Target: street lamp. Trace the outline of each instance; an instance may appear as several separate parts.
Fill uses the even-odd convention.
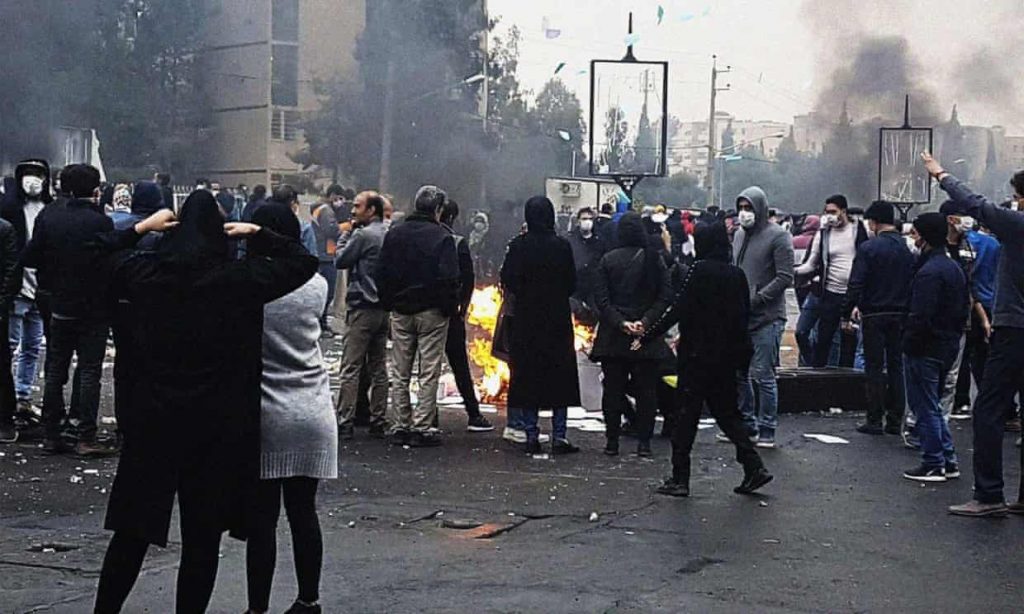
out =
[[[668,62],[650,62],[637,60],[633,52],[633,25],[631,12],[629,20],[626,55],[620,60],[592,60],[590,75],[590,135],[589,142],[590,172],[592,176],[612,178],[631,201],[634,186],[645,177],[664,177],[667,173],[667,134]]]
[[[909,94],[905,99],[905,113],[903,125],[899,128],[885,127],[880,128],[879,157],[878,199],[890,202],[899,210],[902,222],[906,222],[913,206],[931,202],[931,178],[924,166],[920,162],[920,154],[925,151],[932,151],[933,132],[932,128],[915,128],[910,125]]]

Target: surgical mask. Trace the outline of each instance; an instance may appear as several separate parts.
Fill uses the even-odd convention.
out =
[[[915,240],[909,236],[905,236],[905,241],[909,249],[915,256],[920,254],[920,250]]]
[[[36,197],[42,195],[43,185],[43,179],[39,177],[31,175],[27,175],[22,178],[22,188],[27,195],[31,197]]]
[[[594,225],[594,221],[590,219],[581,220],[580,225],[581,232],[588,233],[592,232]]]
[[[961,232],[966,232],[974,229],[975,225],[975,220],[971,217],[965,216],[961,218],[960,223],[958,227]]]
[[[838,225],[839,220],[837,215],[831,214],[826,214],[821,217],[820,221],[822,226],[834,227]]]
[[[473,226],[476,231],[483,231],[485,227],[484,223],[480,221],[476,222],[475,222]]]
[[[738,220],[741,226],[746,229],[751,227],[755,224],[756,220],[756,214],[752,211],[743,210],[738,213]]]
[[[668,215],[663,213],[654,213],[651,217],[652,221],[657,224],[663,224],[668,220]]]

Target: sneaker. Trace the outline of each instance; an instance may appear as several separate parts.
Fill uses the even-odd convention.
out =
[[[1013,433],[1021,432],[1022,428],[1022,422],[1020,418],[1014,418],[1005,422],[1005,431],[1008,432],[1015,432]]]
[[[1006,515],[1009,510],[1007,506],[1004,502],[994,503],[982,503],[976,500],[972,500],[964,504],[951,506],[948,508],[949,514],[970,517],[1002,517]]]
[[[77,456],[88,458],[98,458],[116,455],[118,452],[117,448],[94,441],[79,441],[75,446],[74,451]]]
[[[616,439],[608,439],[605,446],[604,450],[604,454],[608,456],[619,456],[619,441]]]
[[[950,416],[951,419],[963,420],[971,418],[971,405],[961,405],[961,406],[954,408]]]
[[[345,441],[352,440],[354,437],[354,425],[351,423],[347,423],[345,424],[339,425],[338,434],[339,432],[339,439]]]
[[[494,430],[494,426],[485,418],[481,415],[478,414],[469,418],[467,425],[467,431],[472,432],[488,432]]]
[[[759,448],[770,449],[774,449],[776,445],[774,438],[774,436],[768,437],[761,435],[755,443],[755,446]]]
[[[318,604],[307,604],[297,600],[284,614],[322,614],[322,607]]]
[[[12,425],[10,426],[0,427],[0,443],[6,444],[15,443],[18,438],[18,430]]]
[[[667,478],[663,483],[656,488],[655,492],[659,494],[675,497],[688,497],[690,493],[688,485],[671,478]]]
[[[718,432],[715,436],[716,442],[723,443],[732,443],[728,436],[722,432]],[[750,442],[755,444],[758,442],[759,438],[757,434],[753,434],[749,436]]]
[[[945,477],[948,479],[957,479],[961,477],[961,474],[959,466],[957,462],[946,462],[945,467]]]
[[[1007,505],[1007,511],[1012,514],[1017,515],[1024,515],[1024,500]]]
[[[649,441],[639,441],[637,448],[637,456],[644,458],[648,458],[653,456],[653,454],[650,443]]]
[[[552,445],[551,453],[555,455],[563,455],[572,454],[580,452],[580,448],[566,439],[555,439]]]
[[[870,435],[882,435],[886,432],[881,425],[869,423],[865,423],[856,427],[856,430],[858,433]]]
[[[409,444],[410,440],[410,434],[408,431],[401,429],[396,429],[387,436],[387,440],[390,445],[399,446],[403,446]]]
[[[409,446],[417,448],[436,447],[442,445],[442,439],[437,433],[431,432],[414,432],[409,441]]]
[[[909,480],[923,482],[944,482],[948,480],[945,473],[944,467],[928,467],[920,464],[918,467],[908,470],[903,473],[903,477]]]
[[[525,444],[527,441],[527,437],[524,430],[516,429],[509,427],[505,427],[502,436],[504,440],[514,444]]]
[[[541,444],[539,440],[530,440],[525,443],[525,451],[527,455],[541,454],[542,450]]]
[[[49,455],[58,455],[65,454],[71,451],[71,447],[66,444],[60,439],[44,439],[42,446],[43,453]]]
[[[375,439],[384,439],[386,436],[386,427],[382,424],[371,424],[368,430],[368,434],[370,438]]]
[[[771,482],[773,477],[766,468],[762,466],[751,472],[745,472],[744,478],[740,485],[733,489],[736,494],[750,494]]]

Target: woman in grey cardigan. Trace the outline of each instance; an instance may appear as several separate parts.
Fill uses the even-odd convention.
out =
[[[282,496],[293,539],[294,558],[299,589],[298,598],[288,613],[319,613],[319,584],[322,560],[322,538],[315,505],[318,480],[336,478],[338,470],[337,430],[328,378],[318,343],[320,336],[320,318],[327,300],[327,284],[321,276],[314,275],[307,283],[290,294],[266,305],[264,311],[260,479],[255,499],[256,523],[248,538],[247,569],[249,612],[262,613],[268,610],[276,557],[276,528]],[[299,222],[289,207],[271,203],[257,210],[252,221],[286,236],[299,238]],[[250,251],[251,257],[262,258],[260,253]]]

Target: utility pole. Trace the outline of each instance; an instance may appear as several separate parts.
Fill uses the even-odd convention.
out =
[[[709,119],[708,153],[706,185],[708,197],[707,202],[708,206],[714,204],[715,188],[714,176],[716,160],[716,142],[717,138],[716,121],[716,100],[718,91],[727,91],[731,88],[728,84],[723,88],[717,88],[718,75],[731,72],[731,65],[721,70],[717,69],[717,55],[712,55],[713,63],[711,77],[710,110]]]
[[[391,165],[393,133],[397,110],[397,101],[395,95],[397,75],[397,71],[390,42],[393,37],[391,33],[394,27],[392,20],[398,13],[392,9],[391,0],[382,1],[380,14],[380,26],[386,34],[389,43],[385,47],[388,57],[384,84],[380,166],[379,170],[378,189],[382,194],[391,190]]]

